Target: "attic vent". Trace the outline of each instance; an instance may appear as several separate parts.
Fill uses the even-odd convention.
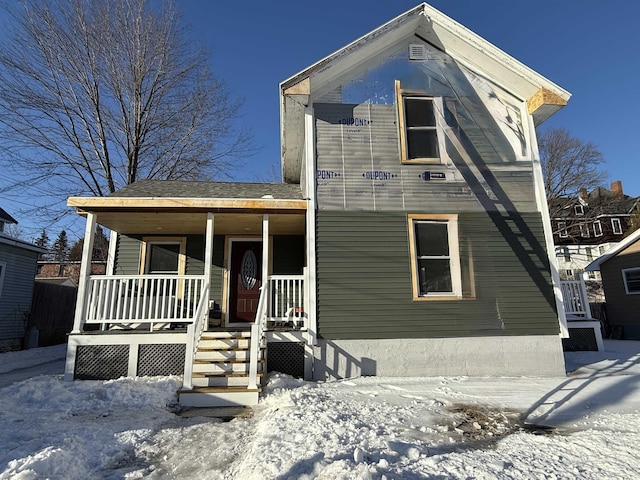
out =
[[[409,44],[409,60],[426,60],[428,59],[426,46],[423,44]]]

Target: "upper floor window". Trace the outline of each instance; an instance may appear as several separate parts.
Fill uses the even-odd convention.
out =
[[[586,247],[586,255],[588,260],[593,260],[593,255],[592,248],[590,247]]]
[[[567,228],[566,226],[566,222],[558,222],[558,234],[560,238],[567,238],[568,236]]]
[[[614,234],[618,234],[618,235],[623,233],[620,219],[616,218],[612,218],[611,221],[612,229]]]
[[[602,226],[600,220],[596,220],[593,225],[594,235],[597,237],[602,236],[603,234]]]
[[[411,163],[418,163],[435,164],[443,162],[444,149],[442,125],[442,102],[441,98],[410,92],[403,91],[400,86],[400,81],[395,81],[400,133],[400,145],[402,162]]]
[[[588,226],[589,225],[581,224],[579,226],[581,236],[586,238],[590,237],[590,230]]]
[[[640,268],[632,268],[628,269],[623,269],[622,273],[626,294],[640,294]]]
[[[409,226],[410,250],[412,266],[412,274],[413,296],[414,300],[423,300],[436,299],[444,297],[462,297],[461,270],[460,266],[457,215],[409,215]]]
[[[580,216],[584,215],[584,209],[582,205],[575,205],[574,208],[575,215]]]

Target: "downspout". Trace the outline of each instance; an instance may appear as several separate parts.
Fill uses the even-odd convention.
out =
[[[537,207],[541,214],[546,247],[548,256],[558,317],[561,338],[569,338],[569,334],[563,300],[557,260],[555,254],[555,246],[553,242],[553,234],[544,184],[535,128],[532,115],[526,114],[529,133],[529,142],[531,150],[531,156],[533,172],[534,188]],[[525,101],[524,111],[527,112],[527,106]]]

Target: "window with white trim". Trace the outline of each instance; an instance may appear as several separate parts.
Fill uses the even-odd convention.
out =
[[[560,238],[567,238],[568,236],[568,234],[566,226],[566,222],[558,222],[558,234]]]
[[[0,297],[2,296],[3,284],[4,277],[6,268],[6,262],[0,262]]]
[[[616,218],[611,218],[611,222],[613,233],[618,235],[623,233],[620,219]]]
[[[591,247],[586,247],[585,252],[586,250],[586,255],[588,260],[592,260],[593,258],[593,252]]]
[[[594,235],[597,237],[602,236],[603,234],[602,226],[600,220],[596,220],[593,225]]]
[[[575,215],[580,216],[584,215],[584,209],[582,205],[578,205],[574,206],[574,211]]]
[[[400,81],[395,82],[400,133],[400,139],[401,159],[403,163],[432,164],[444,163],[445,150],[444,145],[444,133],[442,129],[443,105],[441,98],[414,92],[403,91],[400,86]]]
[[[454,298],[462,296],[461,269],[460,265],[457,215],[408,215],[409,225],[410,251],[412,266],[412,273],[413,295],[414,300],[427,300],[445,297]]]
[[[622,273],[626,294],[640,294],[640,268],[631,268],[627,269],[623,269]]]
[[[590,230],[588,226],[589,225],[581,224],[579,226],[581,236],[585,238],[589,238],[590,236]]]

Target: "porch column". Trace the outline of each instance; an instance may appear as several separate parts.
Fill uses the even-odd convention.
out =
[[[205,261],[204,270],[205,282],[210,284],[211,278],[211,274],[213,258],[213,251],[214,229],[214,216],[212,212],[208,212],[207,217],[205,239]]]
[[[118,236],[117,232],[112,230],[110,233],[109,245],[107,261],[106,270],[106,275],[114,275],[115,263],[115,258],[117,246],[117,242]]]
[[[92,212],[87,214],[82,256],[79,280],[73,329],[71,333],[76,334],[80,333],[84,318],[86,299],[88,290],[91,271],[91,260],[95,233],[96,217]]]
[[[269,262],[269,215],[264,213],[262,224],[262,283],[263,287],[267,287],[268,278],[269,274],[268,270]]]

